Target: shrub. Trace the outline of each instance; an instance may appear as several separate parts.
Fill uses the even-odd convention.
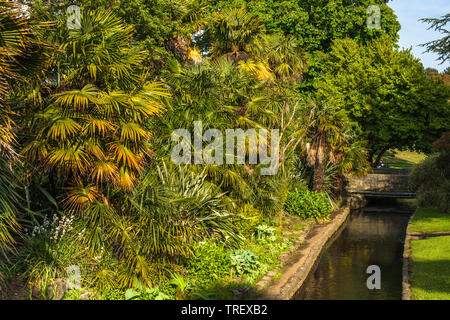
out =
[[[332,210],[332,207],[329,200],[325,194],[307,190],[305,191],[299,191],[297,188],[296,192],[289,193],[285,205],[285,210],[291,214],[297,215],[304,219],[313,218],[317,220],[328,219],[329,215]]]
[[[275,228],[264,224],[262,224],[256,227],[256,239],[261,240],[267,240],[274,241],[275,239]]]
[[[237,274],[241,274],[250,273],[258,268],[260,264],[257,259],[257,257],[252,251],[248,250],[235,250],[230,255],[231,263],[236,270]]]
[[[211,242],[201,242],[192,247],[193,257],[185,260],[184,265],[189,279],[192,279],[193,284],[197,287],[203,288],[208,286],[220,279],[221,279],[231,274],[232,268],[230,257],[226,248],[218,244]]]
[[[106,290],[101,293],[102,300],[123,300],[125,299],[125,295],[123,291],[118,289],[110,289],[112,290]]]
[[[437,206],[441,212],[450,212],[450,181],[447,175],[449,163],[443,164],[442,155],[436,154],[431,156],[430,156],[416,166],[412,171],[409,177],[409,183],[413,191],[417,192],[417,202],[419,206]]]
[[[256,228],[263,218],[262,213],[249,204],[244,204],[241,208],[239,214],[240,219],[238,224],[238,228],[244,237],[249,238],[255,233]]]
[[[172,298],[171,297],[164,293],[156,286],[157,287],[149,288],[144,289],[146,290],[141,291],[137,291],[133,289],[130,289],[126,290],[125,295],[125,299],[128,300],[169,300]]]
[[[51,220],[45,217],[42,223],[36,222],[31,230],[25,230],[24,239],[24,246],[20,251],[21,264],[23,269],[23,274],[28,282],[36,289],[40,290],[40,295],[45,298],[47,294],[46,291],[47,286],[56,278],[67,278],[67,268],[72,265],[82,266],[86,264],[86,258],[85,253],[73,232],[73,216],[61,216],[54,214]]]

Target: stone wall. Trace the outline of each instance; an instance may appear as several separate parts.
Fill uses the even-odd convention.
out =
[[[389,174],[374,173],[364,176],[360,177],[354,176],[346,176],[347,184],[348,182],[347,189],[349,191],[363,191],[386,192],[409,192],[408,183],[408,174],[403,173],[401,174]]]

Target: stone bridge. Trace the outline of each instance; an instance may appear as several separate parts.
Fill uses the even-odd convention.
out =
[[[352,195],[350,201],[357,202],[363,202],[365,198],[415,198],[416,194],[410,191],[408,184],[408,178],[409,170],[382,169],[375,169],[374,172],[361,177],[348,175],[346,176],[347,184],[346,191]],[[354,204],[353,207],[357,207],[361,205]]]

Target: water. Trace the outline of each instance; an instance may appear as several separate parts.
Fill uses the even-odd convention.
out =
[[[296,294],[293,299],[322,300],[400,300],[402,296],[402,265],[403,245],[409,214],[391,212],[385,213],[373,213],[362,211],[351,214],[347,223],[341,233],[322,254],[315,271],[311,273],[301,289]],[[366,284],[367,278],[371,275],[366,273],[367,267],[371,265],[378,265],[381,270],[381,289],[369,290]]]

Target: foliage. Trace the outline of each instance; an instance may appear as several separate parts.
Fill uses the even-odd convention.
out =
[[[77,5],[86,10],[92,10],[105,9],[113,11],[125,23],[133,27],[135,31],[132,36],[133,41],[136,47],[143,51],[145,63],[150,64],[151,68],[149,72],[154,75],[160,74],[165,64],[167,59],[176,58],[182,61],[186,60],[189,50],[184,41],[188,41],[191,33],[196,31],[202,26],[204,18],[202,14],[203,10],[195,0],[154,0],[150,1],[144,0],[55,0],[37,0],[30,4],[26,1],[31,7],[31,14],[42,19],[53,20],[63,12],[71,5]]]
[[[238,227],[243,236],[250,238],[254,233],[256,228],[260,223],[263,217],[261,212],[256,209],[250,204],[243,204],[239,209],[238,217],[240,218],[238,221]]]
[[[450,117],[448,104],[449,88],[440,81],[427,77],[420,62],[408,51],[401,51],[393,47],[393,43],[386,36],[364,46],[351,39],[336,40],[330,53],[327,72],[318,85],[318,97],[327,101],[338,109],[345,109],[351,122],[357,125],[357,133],[360,139],[366,141],[369,152],[368,158],[372,164],[376,163],[386,150],[391,148],[406,149],[429,152],[432,142],[450,127],[449,121]]]
[[[311,52],[316,50],[328,51],[334,39],[351,37],[360,42],[365,43],[386,33],[394,40],[398,39],[398,33],[400,26],[393,11],[387,4],[387,0],[378,0],[374,1],[366,0],[353,1],[341,0],[337,1],[323,0],[319,1],[315,0],[300,1],[294,0],[283,1],[239,0],[203,0],[202,3],[206,5],[206,9],[212,12],[229,8],[238,8],[245,5],[250,14],[261,19],[268,33],[276,33],[288,35],[294,35],[300,46]],[[380,6],[382,30],[369,29],[366,22],[369,17],[367,10],[368,6],[373,4]]]
[[[235,269],[238,275],[239,274],[251,273],[258,268],[260,264],[256,255],[252,251],[248,250],[240,250],[242,249],[233,251],[230,255],[231,264]]]
[[[331,211],[332,211],[332,207],[329,200],[325,194],[307,190],[303,191],[295,190],[297,191],[289,193],[288,197],[286,201],[285,206],[286,211],[293,215],[297,215],[304,219],[312,218],[318,220],[324,220],[328,219]]]
[[[128,0],[52,0],[20,1],[30,8],[25,15],[9,2],[0,0],[0,256],[0,270],[8,270],[11,278],[18,272],[33,291],[40,290],[43,298],[52,280],[67,277],[67,267],[80,266],[83,287],[99,292],[103,299],[149,300],[224,297],[231,298],[231,290],[245,283],[252,285],[268,271],[280,265],[279,256],[291,246],[290,240],[281,236],[275,222],[285,209],[304,218],[327,219],[332,208],[326,194],[342,189],[342,174],[364,172],[367,168],[366,147],[406,147],[425,150],[430,139],[447,127],[444,101],[448,95],[440,83],[427,78],[422,67],[406,52],[393,49],[399,26],[391,9],[381,0],[298,1]],[[280,155],[278,172],[271,176],[260,175],[263,164],[171,165],[172,131],[181,128],[193,132],[194,121],[202,121],[203,129],[279,129]],[[368,4],[379,4],[382,14],[382,30],[371,30],[366,26]],[[68,29],[68,5],[81,5],[80,29]],[[438,170],[448,164],[445,139],[436,144]],[[401,125],[400,109],[418,129],[410,135],[410,127]],[[449,183],[441,183],[439,194],[447,194]],[[72,290],[66,298],[79,298],[80,290]],[[259,136],[258,149],[269,144]],[[400,141],[394,146],[387,142],[390,138]],[[310,187],[325,193],[309,192]],[[249,156],[250,145],[244,149]]]
[[[145,290],[141,291],[137,291],[133,289],[129,289],[125,291],[125,300],[169,300],[171,297],[160,291],[161,290],[157,287],[152,287],[154,288],[146,288]]]
[[[95,268],[96,262],[94,257],[89,255],[82,246],[77,233],[74,228],[74,216],[61,216],[55,213],[51,219],[45,216],[41,223],[37,221],[26,229],[24,236],[24,242],[19,252],[20,266],[24,279],[29,284],[31,289],[37,289],[40,293],[41,297],[46,297],[47,293],[47,286],[54,280],[58,278],[67,278],[67,268],[73,265],[79,266],[82,273],[87,265]]]
[[[58,27],[52,35],[59,44],[61,51],[55,55],[51,62],[52,66],[44,74],[49,83],[36,84],[34,95],[28,102],[35,107],[26,132],[28,142],[21,152],[43,173],[54,171],[61,178],[70,176],[66,205],[69,210],[79,211],[102,196],[102,188],[107,182],[129,190],[133,188],[136,182],[136,175],[141,172],[150,151],[147,141],[151,133],[145,122],[147,118],[159,113],[163,108],[160,97],[168,95],[160,82],[146,82],[137,68],[142,61],[142,55],[130,47],[129,40],[132,35],[132,28],[125,25],[109,11],[90,12],[86,11],[82,13],[80,29],[68,30],[63,19],[58,20]]]
[[[34,77],[36,73],[46,60],[42,53],[48,45],[39,40],[38,34],[32,28],[44,28],[48,26],[35,20],[27,20],[20,13],[20,7],[14,2],[1,0],[0,5],[0,188],[0,261],[8,260],[7,253],[14,249],[15,237],[20,231],[20,227],[17,221],[20,207],[19,184],[14,170],[21,165],[17,153],[17,142],[16,138],[17,128],[14,119],[15,112],[9,102],[9,96],[14,87],[22,85]],[[3,276],[0,271],[0,284]],[[3,262],[0,262],[0,267],[3,267]]]
[[[433,144],[434,150],[438,153],[427,158],[415,167],[410,174],[409,182],[412,187],[417,193],[418,204],[422,206],[437,206],[442,212],[450,212],[450,132],[447,132]]]
[[[264,240],[266,239],[271,241],[275,240],[275,228],[264,224],[263,224],[256,226],[256,239],[260,240]]]
[[[19,206],[20,200],[19,194],[16,192],[17,184],[15,178],[8,162],[4,157],[0,157],[0,257],[0,261],[6,257],[6,253],[14,248],[13,246],[15,242],[13,235],[14,233],[19,231],[19,225],[16,218],[18,213],[17,207]],[[0,274],[0,281],[1,279],[1,272]]]
[[[175,287],[175,298],[178,300],[182,300],[186,299],[188,295],[193,288],[190,282],[182,276],[179,274],[174,274],[174,275],[173,279],[168,282],[169,287],[170,286]]]
[[[438,54],[438,60],[440,60],[442,64],[450,59],[450,32],[445,28],[447,24],[450,20],[450,13],[448,13],[440,18],[427,18],[421,19],[421,21],[430,24],[429,29],[433,29],[440,32],[444,34],[443,38],[437,40],[431,41],[422,45],[427,48],[426,52],[433,52]]]
[[[184,265],[187,272],[187,276],[197,288],[204,288],[230,275],[232,268],[231,260],[228,252],[225,247],[219,244],[211,242],[200,242],[200,243],[193,245],[193,257],[185,260]]]
[[[110,290],[106,290],[102,292],[101,296],[102,300],[125,300],[125,295],[123,291],[118,289],[112,289]]]
[[[146,226],[146,230],[139,231],[143,243],[148,243],[148,251],[156,255],[163,254],[170,256],[185,256],[190,252],[187,247],[190,243],[209,238],[218,238],[229,245],[234,241],[239,241],[241,238],[233,224],[233,215],[227,208],[230,204],[224,194],[220,192],[216,186],[207,182],[205,173],[198,173],[190,172],[188,167],[170,167],[165,165],[157,168],[156,176],[151,170],[143,177],[141,183],[133,194],[129,197],[124,205],[125,209],[129,208],[136,220],[137,225],[141,227]]]

